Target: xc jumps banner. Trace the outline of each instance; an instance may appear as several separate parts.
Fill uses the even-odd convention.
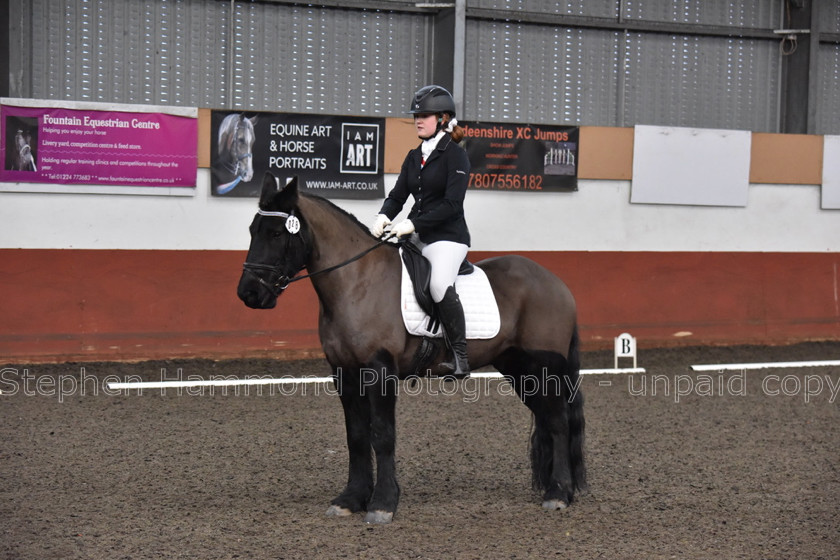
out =
[[[471,170],[468,188],[485,190],[569,192],[577,190],[577,169],[579,128],[570,126],[529,125],[491,123],[470,123],[464,125],[465,133],[464,145],[470,158]]]

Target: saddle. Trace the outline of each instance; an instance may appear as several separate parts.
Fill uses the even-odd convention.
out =
[[[418,304],[423,311],[438,323],[437,310],[430,292],[431,264],[429,260],[423,256],[420,248],[410,241],[401,242],[401,254],[403,262],[413,285],[415,296]],[[460,266],[458,275],[468,275],[474,272],[474,265],[465,258]]]

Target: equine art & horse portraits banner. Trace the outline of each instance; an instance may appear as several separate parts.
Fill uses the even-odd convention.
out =
[[[196,109],[168,107],[120,106],[98,103],[61,102],[23,99],[3,99],[0,109],[0,134],[3,165],[0,175],[0,182],[19,184],[17,190],[44,190],[52,192],[82,192],[73,187],[58,187],[54,185],[103,185],[117,187],[92,192],[121,192],[121,188],[150,187],[156,192],[162,187],[196,187],[198,126]],[[20,183],[36,183],[43,186],[39,189]]]
[[[382,198],[384,194],[384,141],[385,119],[381,118],[285,113],[212,111],[211,116],[211,193],[217,196],[244,197],[258,197],[262,187],[262,178],[267,170],[284,179],[298,176],[302,190],[330,198],[369,199]]]

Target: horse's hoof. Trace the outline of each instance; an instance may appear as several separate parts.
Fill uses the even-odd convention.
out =
[[[346,508],[336,505],[332,505],[327,509],[326,515],[330,517],[346,517],[352,515],[352,511]]]
[[[380,524],[384,524],[391,523],[393,518],[393,512],[389,512],[380,510],[370,511],[366,514],[365,519],[365,523]]]
[[[547,500],[542,503],[542,507],[547,510],[561,510],[565,509],[569,506],[565,501],[557,499],[553,499],[551,500]]]

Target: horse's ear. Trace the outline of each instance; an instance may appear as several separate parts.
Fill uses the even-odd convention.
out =
[[[259,205],[263,210],[276,210],[287,211],[294,207],[297,201],[298,195],[298,179],[296,175],[286,183],[285,180],[279,178],[267,171],[264,176]]]

